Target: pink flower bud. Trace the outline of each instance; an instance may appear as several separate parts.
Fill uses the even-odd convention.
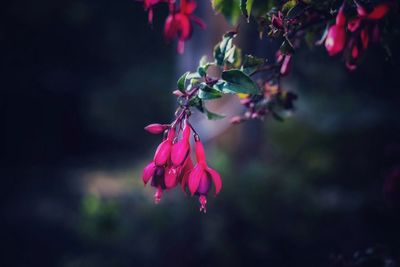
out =
[[[230,123],[233,124],[238,124],[242,122],[243,121],[242,117],[238,116],[233,116],[235,117],[231,118]]]
[[[325,46],[330,56],[334,56],[342,51],[345,45],[346,37],[345,28],[341,26],[335,25],[330,26],[327,37],[325,41]]]
[[[290,64],[292,56],[290,55],[286,55],[284,58],[283,62],[281,66],[280,73],[284,76],[288,74],[290,70]]]
[[[163,131],[169,127],[167,125],[157,124],[151,124],[147,126],[144,129],[148,132],[154,134],[159,134],[165,132]]]

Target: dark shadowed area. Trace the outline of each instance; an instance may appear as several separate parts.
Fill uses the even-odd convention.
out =
[[[143,127],[152,122],[168,123],[173,115],[175,102],[171,93],[190,55],[179,57],[175,51],[175,44],[166,44],[161,33],[167,12],[166,6],[156,9],[153,27],[149,26],[141,4],[130,0],[113,1],[93,0],[28,1],[20,0],[3,4],[0,18],[1,76],[0,84],[1,148],[0,225],[2,248],[0,266],[9,267],[39,266],[45,267],[218,266],[378,266],[393,267],[399,265],[400,245],[400,90],[398,46],[400,37],[394,33],[390,41],[393,57],[389,59],[384,48],[375,45],[368,52],[358,71],[349,74],[340,58],[330,58],[322,48],[309,49],[306,45],[295,55],[293,74],[284,81],[284,87],[299,94],[295,112],[283,122],[270,119],[230,127],[206,143],[209,165],[221,172],[224,188],[218,197],[209,197],[207,215],[199,213],[197,199],[184,195],[179,188],[167,192],[159,206],[153,203],[154,188],[143,186],[141,178],[142,169],[150,160],[161,138],[144,132]],[[244,25],[245,36],[239,42],[247,49],[270,56],[270,41],[258,42],[257,35]],[[206,42],[208,29],[200,33],[196,28],[194,40],[204,40],[205,50],[212,50],[214,41]],[[210,130],[218,126],[218,121],[207,124]],[[202,12],[210,12],[208,7],[201,7]],[[197,57],[187,64],[196,65]],[[209,0],[200,5],[209,5]]]

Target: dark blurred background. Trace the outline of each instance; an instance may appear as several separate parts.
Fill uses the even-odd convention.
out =
[[[115,1],[89,0],[31,1],[22,0],[3,3],[0,19],[1,79],[0,109],[2,128],[0,132],[1,152],[1,214],[0,227],[1,247],[0,266],[58,266],[62,267],[147,266],[395,266],[400,250],[399,213],[400,169],[400,125],[399,112],[400,96],[399,65],[395,53],[389,60],[385,50],[377,45],[369,50],[361,67],[355,73],[348,73],[340,59],[330,59],[322,48],[304,48],[297,53],[292,76],[283,85],[299,94],[296,112],[282,123],[271,120],[250,123],[225,129],[206,145],[210,165],[221,172],[224,187],[219,197],[209,199],[207,216],[199,213],[197,199],[186,197],[177,189],[167,194],[159,205],[153,205],[153,189],[142,187],[141,173],[160,139],[145,133],[142,128],[150,122],[169,122],[173,115],[174,103],[170,93],[182,69],[195,66],[199,56],[190,52],[199,42],[189,40],[186,56],[177,56],[174,45],[166,45],[162,36],[163,23],[167,13],[166,7],[156,8],[154,26],[150,27],[141,4],[130,0]],[[250,26],[246,38],[240,40],[244,47],[268,54],[269,42],[259,42]],[[207,31],[194,33],[205,52],[212,49],[214,39],[207,41]],[[204,17],[213,17],[207,0],[199,7]],[[389,45],[397,49],[400,40],[394,32]],[[218,123],[213,122],[204,127],[218,127]],[[228,29],[221,26],[219,34]],[[215,26],[207,20],[210,29]]]

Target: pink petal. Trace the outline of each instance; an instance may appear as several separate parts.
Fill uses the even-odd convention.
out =
[[[374,27],[372,31],[372,41],[374,42],[378,42],[380,38],[380,32],[379,25],[376,23],[374,26]]]
[[[156,166],[155,166],[154,162],[150,162],[144,169],[143,172],[142,179],[145,185],[146,184],[147,184],[149,180],[150,180],[154,173],[155,169]]]
[[[171,142],[168,138],[161,143],[160,144],[157,149],[154,156],[154,161],[155,165],[160,166],[162,166],[166,164],[170,157],[171,147]]]
[[[190,38],[192,31],[192,26],[190,21],[189,16],[185,15],[181,13],[179,13],[175,15],[178,25],[178,33],[179,39],[184,41]]]
[[[166,168],[165,179],[165,184],[166,188],[170,189],[171,188],[175,187],[177,184],[177,178],[179,173],[179,169],[175,168],[176,167]]]
[[[208,175],[207,172],[203,172],[203,173],[200,179],[199,185],[197,189],[197,193],[201,194],[202,195],[207,195],[211,187],[211,179]]]
[[[359,51],[356,45],[354,46],[353,47],[351,51],[351,54],[353,59],[357,59],[359,54]]]
[[[196,191],[197,191],[202,175],[204,175],[205,172],[202,166],[198,164],[197,164],[190,173],[188,179],[188,184],[189,190],[193,196]]]
[[[288,74],[290,69],[291,55],[286,55],[284,58],[283,62],[281,66],[280,73],[284,76]]]
[[[189,142],[186,140],[182,139],[177,142],[178,143],[173,144],[171,151],[171,160],[174,166],[179,166],[183,164],[185,160],[188,155],[190,146]]]
[[[200,28],[204,30],[206,27],[206,25],[199,17],[192,15],[191,14],[190,18],[193,22],[197,24]]]
[[[376,6],[367,16],[368,19],[374,20],[378,20],[382,18],[388,13],[389,9],[389,5],[388,3],[384,3]]]
[[[215,194],[217,195],[220,191],[222,187],[222,182],[219,173],[213,169],[209,167],[206,168],[208,169],[206,169],[209,174],[210,175],[215,187]]]
[[[362,45],[364,50],[367,49],[369,41],[369,35],[367,29],[364,28],[361,32],[360,34],[361,40]]]
[[[165,22],[164,29],[164,36],[167,41],[169,41],[176,37],[178,32],[178,26],[176,22],[174,14],[170,14],[167,18]]]

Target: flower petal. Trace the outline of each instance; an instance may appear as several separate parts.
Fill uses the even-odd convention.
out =
[[[171,160],[174,166],[180,166],[183,164],[189,153],[190,144],[189,143],[187,140],[182,139],[176,143],[172,145],[171,154]]]
[[[367,18],[373,20],[377,20],[381,19],[388,13],[390,9],[389,8],[389,4],[387,3],[382,3],[373,8],[373,9],[367,16]]]
[[[174,167],[171,167],[166,169],[165,177],[164,179],[166,188],[170,189],[171,188],[175,187],[177,184],[177,178],[179,173],[179,169]]]
[[[154,156],[154,161],[155,165],[160,166],[162,166],[166,164],[169,159],[171,151],[171,142],[168,138],[161,143],[160,144],[157,149]]]
[[[189,190],[193,196],[196,191],[197,191],[200,181],[201,178],[205,171],[204,170],[202,166],[198,164],[196,164],[196,165],[190,173],[188,179],[188,184]]]
[[[144,168],[143,172],[142,179],[145,185],[146,185],[151,178],[154,174],[155,168],[156,167],[154,163],[155,162],[151,162]]]
[[[209,175],[210,175],[215,187],[215,195],[217,195],[220,191],[222,187],[222,182],[219,173],[213,169],[209,167],[206,168],[208,169],[206,169]]]

